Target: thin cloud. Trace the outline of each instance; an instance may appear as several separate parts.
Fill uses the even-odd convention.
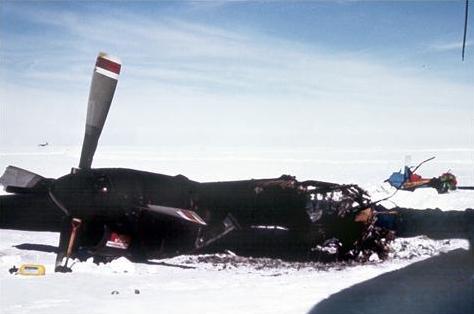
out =
[[[432,136],[447,139],[466,130],[468,126],[464,122],[472,93],[472,86],[443,79],[412,68],[401,68],[378,61],[373,56],[330,51],[316,46],[249,32],[245,33],[170,17],[157,20],[137,15],[111,11],[107,16],[95,14],[22,10],[22,17],[38,24],[39,28],[50,29],[41,37],[10,37],[3,52],[6,70],[14,68],[20,70],[11,72],[2,97],[9,107],[7,113],[11,118],[6,122],[14,134],[16,120],[22,118],[22,101],[35,101],[43,108],[50,108],[51,116],[64,116],[65,102],[79,112],[84,105],[92,67],[91,62],[100,49],[121,57],[124,67],[110,122],[115,129],[126,134],[138,132],[136,143],[153,142],[174,127],[178,119],[181,127],[170,135],[169,142],[194,142],[214,140],[218,143],[247,140],[254,143],[294,141],[300,145],[318,136],[323,141],[349,141],[356,136],[373,136],[381,140],[395,135],[400,141]],[[77,131],[68,131],[64,141],[82,137],[82,128],[77,126]],[[18,52],[22,52],[22,60],[32,60],[27,70],[18,68]],[[85,95],[81,99],[73,98],[70,93],[72,89]],[[438,127],[442,122],[450,127],[444,135]],[[72,119],[84,119],[76,117],[66,117],[64,125],[70,127]],[[32,42],[37,49],[22,49],[26,42]],[[113,139],[105,133],[103,139],[111,141],[123,138],[123,134]],[[417,116],[424,120],[424,129],[420,130]],[[132,125],[149,125],[137,132]],[[399,123],[404,127],[395,131],[391,125]],[[441,111],[450,122],[443,122],[439,116]],[[18,130],[19,134],[27,139],[26,130]],[[28,92],[42,97],[27,97]],[[454,103],[457,107],[444,114]],[[34,120],[37,116],[23,118]],[[30,122],[30,126],[42,122]],[[133,118],[129,110],[134,110]]]
[[[462,40],[454,42],[449,42],[432,44],[430,47],[431,50],[443,52],[445,51],[460,50],[462,49]],[[472,42],[471,41],[467,41],[466,43],[466,47],[472,46]]]

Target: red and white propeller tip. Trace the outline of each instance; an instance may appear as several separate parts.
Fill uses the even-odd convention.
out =
[[[95,72],[104,75],[113,79],[118,80],[121,68],[121,62],[119,58],[108,55],[105,53],[99,53],[96,63],[95,68]]]

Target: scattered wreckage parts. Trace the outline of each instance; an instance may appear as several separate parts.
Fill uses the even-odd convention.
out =
[[[203,249],[200,253],[212,253],[231,250],[242,256],[268,257],[281,258],[287,260],[308,260],[329,261],[355,259],[360,260],[366,259],[375,252],[383,257],[388,253],[387,236],[391,233],[375,225],[376,218],[369,195],[357,185],[342,185],[312,180],[300,182],[291,176],[285,175],[279,178],[271,179],[229,182],[233,189],[218,191],[226,195],[238,195],[238,200],[231,206],[241,210],[232,210],[231,214],[238,227],[227,236]],[[248,200],[248,207],[242,205],[242,200]]]
[[[412,192],[420,188],[434,188],[439,194],[443,194],[457,190],[474,190],[474,186],[459,186],[456,176],[449,171],[446,172],[437,177],[429,178],[424,178],[416,173],[420,166],[429,161],[433,160],[436,157],[432,157],[423,161],[414,167],[405,166],[403,171],[393,172],[387,180],[384,180],[398,190],[408,191]]]

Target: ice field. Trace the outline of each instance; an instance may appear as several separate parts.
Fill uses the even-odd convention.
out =
[[[432,240],[422,237],[396,240],[392,245],[393,252],[388,260],[380,261],[376,258],[364,265],[333,265],[323,266],[316,264],[294,265],[282,262],[270,263],[265,260],[244,259],[227,255],[204,257],[181,256],[150,264],[134,264],[122,258],[105,265],[95,265],[90,261],[74,264],[72,274],[53,273],[55,253],[28,249],[31,245],[44,245],[48,248],[57,246],[59,235],[54,233],[44,233],[8,230],[0,230],[0,313],[127,313],[136,312],[185,313],[306,313],[315,305],[329,296],[353,285],[433,256],[456,249],[468,249],[467,240]],[[393,189],[383,182],[392,172],[401,169],[405,155],[410,155],[414,163],[436,155],[435,160],[423,166],[418,172],[426,177],[437,176],[449,170],[457,176],[459,185],[474,185],[474,149],[397,149],[339,150],[327,148],[273,149],[235,149],[225,148],[212,150],[202,147],[186,147],[163,150],[148,148],[100,147],[95,157],[93,167],[125,167],[173,175],[181,173],[193,180],[204,181],[278,177],[282,174],[295,175],[299,180],[312,179],[342,183],[356,183],[368,190],[375,201],[393,193]],[[80,149],[73,147],[50,147],[11,148],[0,150],[0,169],[13,165],[53,178],[66,174],[77,164]],[[419,208],[440,208],[444,210],[461,210],[474,207],[474,191],[456,191],[440,196],[433,190],[427,189],[413,192],[399,192],[383,205]],[[9,274],[8,268],[24,263],[38,263],[46,266],[46,275],[42,277],[27,277]]]

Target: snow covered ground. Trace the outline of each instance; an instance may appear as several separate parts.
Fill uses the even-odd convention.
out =
[[[278,177],[283,174],[295,175],[298,180],[313,179],[341,183],[355,183],[368,190],[374,200],[383,198],[393,193],[394,189],[383,183],[391,173],[403,168],[405,156],[410,156],[413,165],[435,155],[434,160],[423,165],[418,172],[428,178],[438,176],[443,173],[449,171],[456,175],[459,185],[474,186],[474,148],[412,149],[407,148],[375,149],[339,149],[323,147],[307,148],[222,148],[210,149],[206,147],[178,147],[166,148],[104,147],[100,145],[95,155],[93,166],[97,168],[104,167],[122,167],[173,175],[182,174],[193,180],[200,181],[219,181],[258,178]],[[72,167],[77,167],[80,154],[80,147],[66,147],[50,145],[45,147],[34,147],[0,148],[0,169],[4,169],[7,165],[14,165],[48,177],[56,178],[68,173]],[[474,207],[474,192],[458,191],[440,196],[432,188],[421,191],[411,192],[399,192],[389,201],[382,204],[388,207],[393,206],[420,208],[440,208],[446,210],[453,210]]]
[[[109,264],[97,266],[91,262],[76,263],[71,274],[57,274],[53,272],[55,253],[28,249],[33,245],[57,246],[59,235],[52,233],[22,232],[10,230],[0,230],[0,313],[152,313],[305,313],[321,300],[347,287],[431,256],[457,248],[467,249],[468,243],[464,240],[451,240],[435,241],[420,237],[409,239],[399,239],[392,245],[394,252],[389,260],[353,266],[307,264],[269,263],[265,260],[249,260],[225,255],[205,256],[182,256],[151,264],[134,264],[122,258]],[[196,181],[226,180],[271,177],[279,177],[282,173],[296,175],[299,180],[310,179],[359,184],[370,192],[374,200],[390,195],[394,191],[382,182],[393,172],[401,168],[405,155],[411,155],[414,164],[436,154],[436,159],[419,170],[426,177],[436,176],[449,170],[457,176],[459,185],[474,185],[474,149],[443,149],[339,150],[323,148],[288,150],[267,149],[249,150],[222,149],[210,151],[204,148],[176,148],[164,151],[118,147],[100,147],[94,161],[94,167],[126,167],[174,175],[181,173]],[[80,148],[48,146],[28,148],[0,149],[0,169],[12,164],[48,177],[57,177],[69,172],[70,168],[77,165]],[[446,210],[474,208],[474,191],[459,191],[439,196],[435,191],[427,189],[414,192],[399,192],[383,205],[419,208],[439,208]],[[9,274],[8,268],[24,263],[39,263],[46,266],[46,277],[27,277]]]
[[[152,310],[157,313],[306,313],[317,303],[330,295],[350,286],[389,271],[395,270],[438,253],[456,248],[467,248],[467,240],[434,241],[422,238],[398,240],[394,245],[399,251],[388,261],[356,266],[335,266],[323,267],[317,264],[294,267],[285,263],[279,267],[265,267],[265,261],[229,263],[232,257],[218,255],[213,258],[214,262],[197,262],[198,257],[181,256],[163,261],[168,265],[134,264],[123,258],[98,266],[89,261],[75,264],[71,274],[53,273],[55,254],[17,249],[11,246],[29,243],[57,245],[58,235],[51,233],[37,233],[0,230],[0,295],[1,313],[71,313],[148,313]],[[8,269],[13,265],[19,265],[23,263],[40,263],[46,266],[47,272],[45,277],[28,277],[9,274]],[[183,265],[191,268],[185,269],[171,265]],[[215,262],[225,257],[225,263]]]

